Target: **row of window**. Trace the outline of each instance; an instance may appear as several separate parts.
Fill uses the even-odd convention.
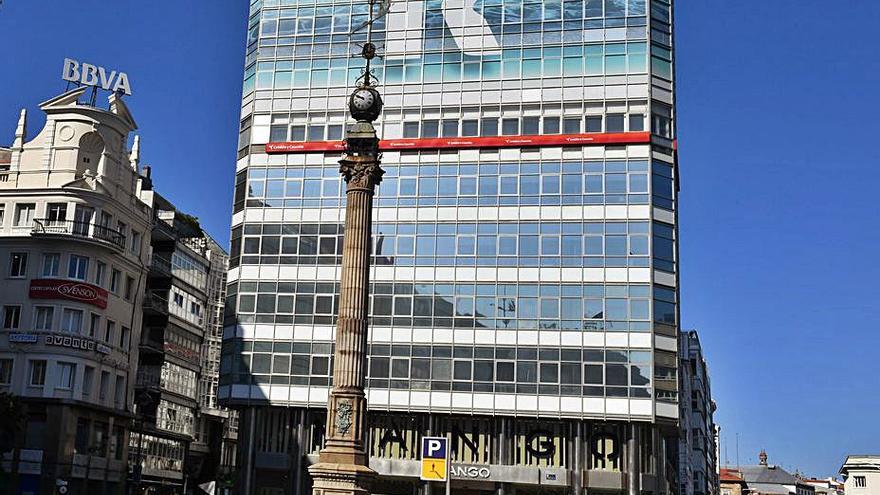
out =
[[[607,76],[646,73],[647,69],[646,43],[642,42],[631,42],[626,44],[578,46],[579,55],[542,59],[524,60],[424,63],[420,60],[408,65],[391,65],[387,62],[385,67],[378,67],[373,70],[376,77],[385,84],[412,83],[430,83],[555,77]],[[261,69],[258,61],[256,75],[246,73],[244,90],[247,94],[254,90],[278,90],[307,88],[348,87],[362,72],[362,68],[341,68],[335,69],[308,67],[294,70]],[[312,65],[306,60],[298,61],[299,65]],[[277,61],[276,66],[285,63]],[[287,62],[292,68],[294,62]]]
[[[108,212],[102,210],[99,223],[93,223],[95,215],[95,209],[86,205],[76,204],[72,219],[68,218],[68,203],[47,203],[45,207],[45,218],[35,218],[38,207],[37,203],[15,203],[12,227],[20,227],[33,228],[43,233],[55,233],[97,238],[112,242],[123,249],[127,249],[137,257],[141,254],[143,237],[140,232],[129,228],[128,224],[120,220],[116,220],[114,225],[114,216]],[[6,203],[0,203],[0,227],[4,226]]]
[[[108,394],[110,387],[114,387],[114,403],[117,408],[125,407],[126,392],[126,380],[124,375],[116,375],[115,379],[109,371],[102,371],[100,375],[100,381],[97,388],[98,400],[103,401],[109,398]],[[53,363],[55,380],[53,389],[74,392],[77,386],[78,372],[78,363],[58,361]],[[26,379],[26,384],[31,387],[43,387],[47,385],[46,380],[48,375],[49,365],[48,360],[30,359],[26,361],[28,368]],[[88,365],[83,365],[82,381],[79,391],[83,399],[92,399],[96,368]],[[0,386],[11,386],[16,359],[8,358],[0,358]]]
[[[545,223],[487,223],[476,224],[379,224],[374,227],[372,251],[374,264],[405,266],[454,266],[651,267],[648,257],[652,250],[656,269],[675,272],[675,252],[674,229],[666,224],[655,222],[653,241],[649,235],[647,222]],[[267,264],[338,265],[343,251],[343,235],[335,233],[343,226],[333,224],[309,224],[275,225],[245,224],[243,237],[235,236],[232,243],[234,264]]]
[[[650,239],[646,228],[644,233],[628,234],[624,231],[618,235],[600,233],[583,235],[577,234],[571,235],[549,234],[542,235],[513,232],[483,235],[467,234],[434,235],[380,234],[375,237],[373,253],[378,257],[435,257],[472,256],[485,257],[547,256],[580,257],[585,256],[610,257],[649,256]],[[296,255],[303,256],[326,255],[342,255],[343,236],[319,236],[301,235],[297,236],[244,236],[242,255]]]
[[[518,50],[532,50],[536,47],[546,47],[548,56],[572,55],[558,50],[563,46],[602,46],[603,42],[612,45],[646,40],[647,36],[646,18],[634,17],[623,20],[598,20],[513,24],[503,26],[497,39],[508,54],[508,60],[523,60],[534,59],[534,51],[517,53]],[[363,66],[363,60],[355,55],[358,46],[365,41],[364,32],[349,35],[304,35],[281,37],[266,37],[251,45],[245,61],[246,91],[253,90],[256,67],[255,62],[284,59],[311,59],[321,64],[319,68],[339,69],[347,67],[350,75]],[[467,59],[459,44],[463,41],[468,44],[483,45],[484,34],[467,34],[457,37],[446,31],[437,29],[411,30],[390,40],[383,31],[374,32],[372,40],[388,49],[384,63],[399,65],[402,56],[413,56],[414,50],[405,51],[402,44],[418,46],[422,59],[431,63],[450,62],[487,62],[500,61],[499,51],[491,48],[480,53],[467,53]],[[653,29],[654,41],[669,40],[669,34]],[[323,65],[329,56],[338,61],[347,59],[347,63],[339,62],[335,65]],[[382,67],[384,61],[380,60],[378,66]],[[612,47],[612,54],[619,48]],[[289,70],[291,66],[280,66]],[[539,52],[542,58],[545,52]]]
[[[156,424],[157,428],[171,432],[193,436],[195,432],[195,418],[193,409],[162,399],[161,399],[158,406],[156,414]]]
[[[89,312],[76,308],[62,307],[51,305],[34,305],[29,327],[22,320],[22,305],[3,305],[3,330],[18,330],[25,327],[30,331],[58,331],[75,335],[80,335],[102,341],[109,345],[116,346],[127,353],[130,345],[131,330],[126,326],[120,325],[118,335],[116,331],[117,323],[94,312]]]
[[[497,206],[623,204],[652,204],[672,210],[674,197],[673,169],[669,166],[656,161],[652,168],[653,174],[649,175],[647,162],[631,161],[624,162],[588,162],[560,163],[485,165],[457,165],[390,166],[378,189],[376,202],[378,206]],[[250,169],[248,182],[236,184],[236,207],[343,207],[344,203],[341,181],[337,170],[326,167],[290,167],[292,168]],[[248,199],[245,203],[245,185]]]
[[[182,472],[186,448],[181,441],[159,437],[141,433],[130,435],[129,452],[129,458],[133,459],[137,456],[138,449],[142,449],[141,456],[143,467],[147,469],[166,471]]]
[[[564,0],[535,1],[487,0],[476,5],[475,9],[492,27],[511,23],[605,18],[618,19],[629,17],[642,17],[646,15],[645,0]],[[368,19],[369,11],[363,4],[323,6],[314,6],[314,0],[303,2],[299,9],[294,8],[299,2],[269,0],[264,3],[260,18],[260,36],[289,36],[295,34],[323,34],[336,33],[347,34]],[[443,2],[436,0],[425,2],[427,29],[442,29],[445,25]],[[405,29],[405,26],[394,25],[386,26],[386,18],[381,18],[372,26],[375,31]],[[447,15],[463,15],[446,8]],[[276,10],[270,8],[277,6],[288,7]]]
[[[652,315],[650,286],[632,285],[628,286],[610,285],[561,286],[526,284],[510,285],[488,286],[459,285],[447,284],[377,284],[371,296],[371,313],[374,325],[394,321],[396,326],[404,318],[414,326],[453,326],[464,326],[505,329],[520,328],[626,331],[651,331],[651,321],[674,321],[674,305],[661,300],[655,300]],[[286,286],[293,284],[279,283],[278,292],[247,293],[258,288],[252,283],[241,282],[237,299],[237,313],[242,317],[250,313],[333,317],[338,309],[338,295],[331,291],[333,284]]]
[[[130,301],[134,298],[135,280],[131,275],[125,275],[124,285],[122,282],[123,272],[115,267],[110,267],[109,276],[106,263],[96,259],[92,276],[88,276],[90,272],[91,257],[67,253],[63,255],[67,260],[66,269],[62,271],[62,253],[44,253],[41,260],[36,273],[29,272],[29,264],[30,252],[10,252],[7,276],[11,278],[25,278],[32,276],[47,278],[68,278],[73,280],[88,281],[100,287],[108,289],[111,293],[122,296],[126,301]]]
[[[185,252],[176,249],[172,254],[171,259],[172,270],[174,275],[183,279],[195,287],[204,288],[206,284],[208,268],[204,262]]]
[[[171,313],[198,326],[202,326],[203,322],[202,307],[202,301],[189,293],[177,287],[172,287],[171,292],[171,297],[168,308]]]
[[[120,426],[114,426],[110,435],[108,423],[100,421],[93,421],[88,418],[80,417],[77,421],[74,445],[74,453],[85,456],[106,457],[122,461],[124,451],[125,439],[125,429]]]
[[[403,121],[401,134],[403,138],[474,137],[479,136],[561,134],[632,132],[640,132],[645,130],[645,115],[641,113],[620,114],[594,115],[584,117],[532,116],[513,118],[486,117],[479,119],[429,119],[418,121]],[[281,124],[273,124],[270,128],[270,141],[335,141],[343,139],[343,126],[339,124],[297,124],[293,125]],[[400,124],[385,124],[391,134],[397,135]]]
[[[591,194],[589,195],[553,195],[531,196],[512,195],[498,196],[461,196],[439,197],[380,197],[374,200],[374,205],[384,207],[441,207],[459,206],[463,207],[486,206],[490,207],[501,206],[576,206],[593,205],[597,206],[608,205],[645,205],[652,204],[668,209],[672,208],[670,201],[656,197],[651,197],[647,194]],[[236,212],[245,208],[332,209],[345,208],[346,201],[344,197],[321,197],[312,199],[279,199],[273,198],[249,199],[238,204]]]

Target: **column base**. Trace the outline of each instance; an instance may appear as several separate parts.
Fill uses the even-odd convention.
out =
[[[377,473],[368,467],[360,465],[319,462],[310,466],[308,469],[313,481],[312,495],[370,495],[370,489],[373,482],[377,478]]]

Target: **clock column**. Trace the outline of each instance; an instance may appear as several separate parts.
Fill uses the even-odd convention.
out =
[[[384,173],[380,166],[379,142],[372,123],[381,111],[382,102],[379,93],[370,85],[369,67],[364,82],[349,98],[350,113],[358,121],[348,129],[345,142],[346,153],[340,162],[340,172],[346,184],[346,206],[340,302],[336,331],[332,390],[329,395],[325,445],[320,453],[319,462],[308,468],[313,482],[313,495],[368,495],[376,473],[368,467],[367,431],[365,386],[369,288],[369,264],[373,199],[375,186],[379,184]]]

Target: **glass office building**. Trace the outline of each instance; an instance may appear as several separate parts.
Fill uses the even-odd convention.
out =
[[[451,437],[453,493],[669,493],[676,492],[678,280],[672,12],[671,0],[429,0],[392,3],[390,14],[373,27],[380,55],[374,68],[386,106],[378,122],[385,174],[375,200],[368,384],[370,464],[382,477],[376,493],[409,494],[443,490],[418,480],[419,438],[427,434]],[[358,54],[367,34],[349,32],[368,19],[368,3],[333,0],[267,0],[251,2],[236,174],[228,294],[219,394],[224,403],[240,409],[241,493],[309,494],[308,467],[321,447],[330,382],[341,260],[345,197],[338,169],[348,97],[365,64]]]

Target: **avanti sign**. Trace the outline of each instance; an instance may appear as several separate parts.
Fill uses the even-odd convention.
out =
[[[120,93],[127,95],[132,95],[131,88],[127,74],[124,72],[113,70],[109,72],[103,67],[102,67],[68,58],[65,57],[62,78],[66,81],[93,87],[99,87],[105,90]]]

